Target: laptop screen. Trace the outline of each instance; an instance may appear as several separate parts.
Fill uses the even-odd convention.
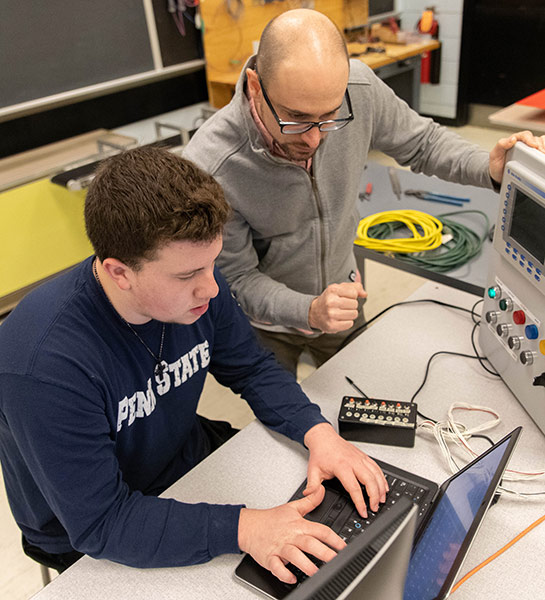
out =
[[[322,566],[315,575],[307,579],[284,599],[287,600],[360,600],[364,598],[368,600],[402,600],[406,573],[414,538],[417,510],[410,500],[402,497],[392,509],[386,513],[382,523],[376,522],[369,527],[364,534],[359,536],[338,554],[334,559]]]
[[[415,546],[409,565],[404,594],[404,600],[431,600],[445,597],[451,587],[475,533],[493,496],[506,464],[506,452],[513,441],[510,435],[484,455],[451,478],[442,490],[431,517]]]

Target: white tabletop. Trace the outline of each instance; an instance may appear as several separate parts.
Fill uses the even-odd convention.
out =
[[[370,396],[408,401],[421,383],[429,356],[440,349],[471,353],[470,336],[472,324],[469,314],[427,303],[395,307],[304,382],[302,386],[311,399],[320,405],[325,416],[335,424],[342,396],[354,392],[344,378],[347,374]],[[307,452],[303,447],[253,422],[169,489],[164,495],[188,502],[243,503],[255,508],[271,507],[287,500],[305,477]],[[133,600],[154,598],[184,600],[217,598],[243,600],[263,597],[234,579],[233,572],[240,559],[239,555],[225,555],[199,566],[162,569],[136,569],[101,560],[84,557],[35,596],[40,600],[84,600],[129,598]],[[496,441],[520,424],[524,430],[510,466],[520,469],[543,470],[545,466],[545,438],[501,380],[486,373],[475,360],[442,355],[433,361],[428,382],[417,398],[419,409],[432,418],[443,419],[451,402],[459,401],[491,406],[501,414],[502,423],[488,434]],[[509,550],[476,574],[455,592],[453,599],[480,600],[515,597],[519,600],[542,598],[544,585],[545,523],[523,538]],[[545,497],[538,496],[531,500],[515,500],[504,496],[488,513],[462,568],[464,574],[508,542],[545,512]],[[440,483],[450,475],[436,444],[428,435],[418,432],[414,449],[366,444],[360,446],[369,454]],[[478,298],[467,293],[428,281],[410,299],[433,298],[470,308]],[[510,484],[512,488],[532,492],[545,490],[545,481]],[[483,440],[475,440],[475,447],[484,450],[489,445]],[[475,422],[463,416],[465,422]]]

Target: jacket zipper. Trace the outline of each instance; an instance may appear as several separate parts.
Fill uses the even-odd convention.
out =
[[[319,295],[323,292],[326,280],[325,271],[325,228],[324,217],[320,197],[316,183],[315,177],[311,173],[307,171],[308,175],[309,175],[319,217],[320,227],[320,263],[321,285],[318,286],[317,294]]]
[[[325,227],[321,202],[315,178],[312,173],[302,167],[290,162],[285,159],[281,159],[289,166],[304,170],[309,178],[319,217],[320,225],[320,270],[321,282],[318,284],[316,292],[318,296],[324,291],[326,278],[325,271]],[[269,159],[278,164],[279,162],[270,152],[266,150],[264,155]],[[314,169],[314,162],[311,168]]]

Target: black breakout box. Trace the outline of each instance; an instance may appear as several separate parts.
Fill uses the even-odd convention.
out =
[[[413,403],[379,399],[345,396],[342,401],[338,419],[339,433],[346,440],[407,447],[414,447],[415,440],[417,405]]]

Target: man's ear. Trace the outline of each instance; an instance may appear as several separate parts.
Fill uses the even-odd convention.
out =
[[[116,284],[118,288],[124,291],[131,289],[135,271],[117,259],[113,258],[106,258],[102,263],[102,267],[106,272],[111,280]]]
[[[248,90],[249,90],[254,101],[258,95],[261,91],[261,88],[257,74],[255,70],[248,68],[246,70],[247,84]]]

